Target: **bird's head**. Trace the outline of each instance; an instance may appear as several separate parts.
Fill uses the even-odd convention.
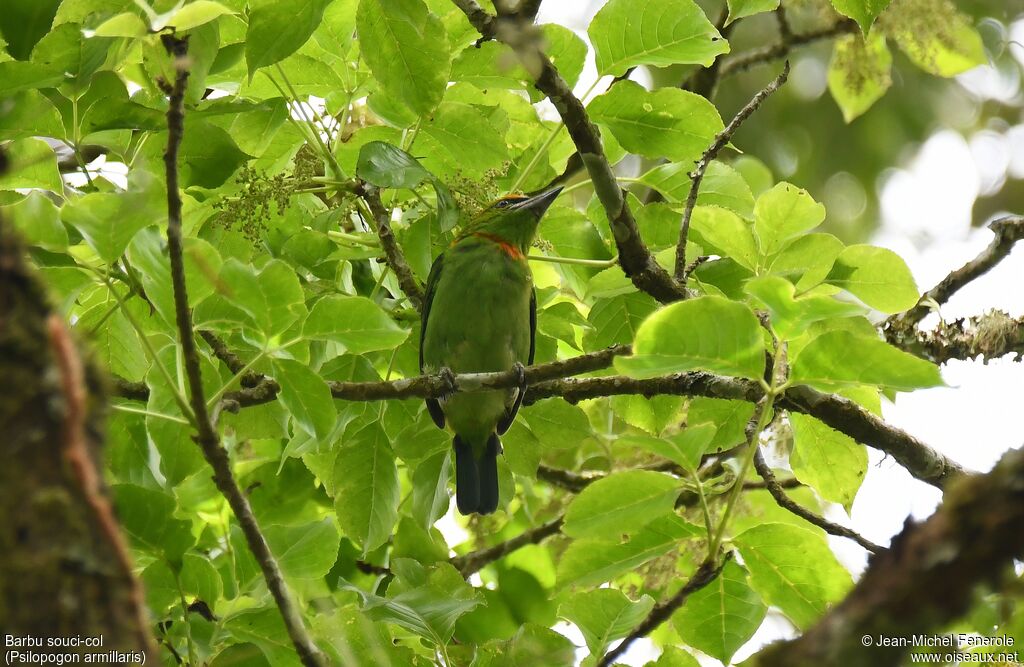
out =
[[[471,221],[466,227],[464,234],[487,234],[514,246],[525,254],[533,241],[541,217],[563,189],[559,187],[531,196],[516,194],[509,194],[494,201]]]

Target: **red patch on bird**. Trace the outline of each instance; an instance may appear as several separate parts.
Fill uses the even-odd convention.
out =
[[[495,243],[508,255],[512,258],[519,260],[524,259],[523,253],[515,246],[496,235],[485,232],[476,232],[471,235],[486,239]]]

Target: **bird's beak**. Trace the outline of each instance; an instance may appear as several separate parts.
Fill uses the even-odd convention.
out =
[[[557,187],[528,198],[524,200],[515,207],[521,209],[529,210],[535,214],[538,219],[543,216],[544,213],[562,191],[563,187]]]

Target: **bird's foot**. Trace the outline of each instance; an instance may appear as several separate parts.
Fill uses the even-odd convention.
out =
[[[517,361],[514,365],[512,369],[515,373],[517,377],[517,386],[521,393],[525,393],[527,386],[527,381],[525,367],[522,363]]]
[[[439,368],[438,375],[443,384],[442,395],[440,396],[440,400],[446,400],[458,390],[456,375],[448,366]]]

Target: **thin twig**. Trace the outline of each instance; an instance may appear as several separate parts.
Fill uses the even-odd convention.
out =
[[[387,264],[395,275],[401,288],[412,304],[418,311],[422,306],[423,292],[404,256],[403,252],[395,237],[390,225],[390,213],[381,201],[379,190],[375,187],[359,180],[354,190],[366,203],[372,214],[377,234],[380,240]]]
[[[828,533],[850,539],[856,542],[871,553],[879,553],[886,549],[868,540],[855,531],[830,521],[802,506],[786,495],[771,469],[767,464],[759,450],[755,453],[754,464],[756,470],[763,480],[768,491],[780,507],[823,529]]]
[[[733,552],[728,552],[717,565],[710,559],[704,562],[685,585],[670,599],[654,607],[643,622],[639,625],[613,649],[607,652],[597,663],[598,667],[607,667],[613,664],[616,659],[625,652],[634,641],[648,635],[671,617],[673,613],[685,603],[689,596],[710,584],[720,574],[722,569],[731,558]]]
[[[719,78],[721,79],[749,69],[753,67],[787,57],[794,47],[800,46],[831,38],[836,36],[855,32],[859,30],[856,22],[850,19],[843,19],[827,27],[802,33],[791,34],[788,39],[784,39],[776,44],[740,53],[725,61],[720,69]]]
[[[988,272],[1008,255],[1018,241],[1024,240],[1024,216],[1009,216],[993,221],[988,227],[995,233],[992,242],[976,257],[958,269],[951,272],[932,288],[923,294],[917,305],[903,313],[890,317],[885,324],[887,337],[894,338],[899,334],[908,332],[930,312],[932,304],[943,305],[954,294],[969,283]]]
[[[560,516],[554,519],[499,544],[452,558],[449,562],[466,578],[490,563],[500,559],[512,552],[530,544],[537,544],[559,532],[563,523],[563,517]]]
[[[685,287],[688,278],[687,263],[685,254],[691,217],[697,201],[700,185],[709,164],[730,141],[735,133],[742,125],[761,105],[765,100],[785,83],[790,72],[790,62],[786,61],[782,71],[776,78],[754,96],[733,118],[729,123],[717,136],[698,161],[695,169],[691,175],[692,182],[686,202],[677,245],[675,264],[675,280]]]
[[[598,130],[590,120],[582,103],[573,93],[550,60],[539,48],[534,37],[506,19],[499,20],[484,11],[475,0],[453,0],[484,38],[496,38],[512,47],[520,57],[521,62],[534,79],[536,87],[549,98],[559,113],[590,175],[595,191],[605,210],[615,239],[622,268],[637,288],[664,303],[680,300],[686,296],[685,292],[656,261],[642,240],[635,220],[603,150]]]
[[[279,567],[259,527],[247,499],[234,478],[228,454],[223,447],[207,410],[202,381],[200,359],[194,336],[185,280],[181,214],[182,206],[178,177],[178,153],[184,133],[184,96],[189,73],[187,67],[187,39],[163,34],[163,43],[175,60],[176,76],[173,87],[169,87],[169,107],[167,112],[168,142],[164,156],[167,186],[168,226],[167,232],[176,319],[189,389],[189,397],[197,428],[197,440],[206,459],[213,469],[215,483],[230,505],[235,515],[281,613],[286,628],[302,663],[308,667],[318,667],[326,661],[306,630],[302,616],[291,596]]]

